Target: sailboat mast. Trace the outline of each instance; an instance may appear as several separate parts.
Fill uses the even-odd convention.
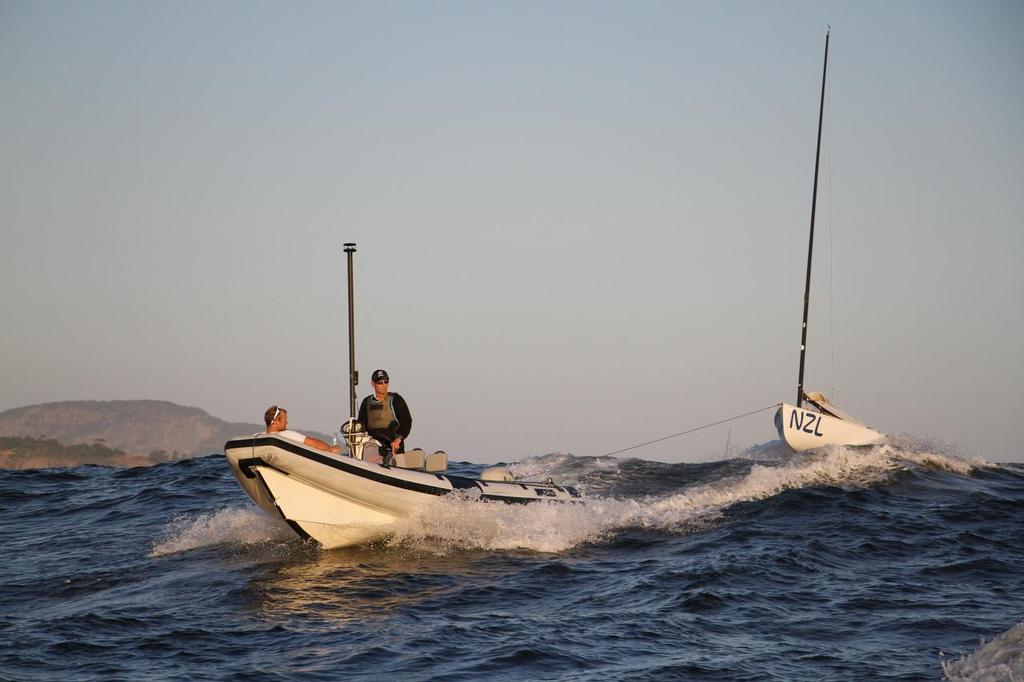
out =
[[[350,417],[353,421],[356,416],[356,386],[358,382],[358,373],[355,367],[354,334],[354,300],[353,255],[356,251],[356,243],[344,243],[344,251],[347,255],[348,295],[349,373],[349,389]]]
[[[818,184],[823,117],[828,60],[829,38],[830,31],[826,30],[826,37],[819,117],[811,209],[809,242],[808,251],[801,337],[797,403],[797,407],[802,407],[805,362],[810,290],[811,284],[811,274],[814,234],[816,205],[818,190]]]

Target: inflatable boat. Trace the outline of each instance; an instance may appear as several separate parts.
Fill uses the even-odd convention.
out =
[[[392,525],[446,495],[463,494],[482,503],[493,502],[519,504],[541,502],[582,503],[582,495],[573,487],[556,485],[553,481],[535,482],[516,480],[506,467],[485,468],[478,479],[447,474],[447,456],[442,450],[428,455],[419,450],[395,455],[388,465],[378,464],[363,458],[364,447],[374,443],[366,437],[360,443],[347,436],[350,445],[342,455],[325,452],[272,433],[262,433],[229,440],[225,445],[225,457],[244,491],[267,513],[281,518],[302,538],[314,540],[327,549],[363,544],[387,535]]]
[[[341,455],[323,451],[270,432],[230,439],[225,445],[225,456],[240,485],[253,501],[267,513],[282,518],[300,537],[315,541],[327,549],[363,544],[387,535],[395,524],[445,496],[457,494],[485,503],[581,503],[582,497],[575,488],[556,485],[553,481],[535,482],[517,480],[506,467],[491,467],[483,470],[477,479],[447,474],[447,455],[441,450],[428,455],[419,449],[393,455],[381,448],[356,419],[356,386],[359,382],[355,361],[353,262],[356,244],[344,243],[348,264],[349,372],[349,420],[341,428],[345,448]]]

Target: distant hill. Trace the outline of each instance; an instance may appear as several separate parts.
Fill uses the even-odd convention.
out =
[[[124,467],[145,466],[156,463],[156,458],[129,454],[121,450],[107,447],[98,443],[65,446],[52,439],[43,439],[0,436],[0,468],[11,469],[26,469],[81,466],[89,464]]]
[[[222,452],[224,443],[231,437],[264,431],[264,425],[253,423],[229,423],[214,417],[200,409],[157,400],[121,400],[117,401],[67,401],[28,406],[0,412],[0,436],[23,440],[3,444],[0,467],[10,468],[14,461],[45,462],[34,466],[75,466],[67,463],[46,464],[52,462],[105,463],[100,461],[84,461],[90,456],[132,463],[113,466],[131,466]],[[93,451],[65,447],[61,449],[54,447],[54,441],[61,446],[101,446]],[[322,434],[306,432],[322,439]]]

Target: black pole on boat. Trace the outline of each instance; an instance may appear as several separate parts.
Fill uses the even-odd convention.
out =
[[[797,407],[802,407],[805,360],[810,289],[816,205],[818,185],[821,140],[828,59],[829,39],[830,30],[826,30],[826,37],[819,117],[812,199],[808,253],[801,336],[797,402]]]
[[[350,419],[354,420],[356,416],[356,386],[358,382],[358,372],[355,366],[354,337],[354,296],[353,255],[356,251],[356,243],[344,243],[344,252],[347,256],[348,292],[348,307],[349,385]]]

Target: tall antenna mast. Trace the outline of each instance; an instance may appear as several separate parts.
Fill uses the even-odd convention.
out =
[[[821,141],[827,70],[830,28],[826,32],[825,52],[822,82],[814,176],[813,184],[809,242],[803,312],[798,383],[797,408],[802,407],[805,360],[810,289],[815,220],[816,203],[817,199]]]
[[[348,292],[348,321],[349,371],[349,387],[350,419],[355,421],[356,413],[356,386],[358,382],[358,373],[355,364],[354,319],[354,296],[353,255],[356,251],[356,243],[344,243],[344,252],[347,256]]]

